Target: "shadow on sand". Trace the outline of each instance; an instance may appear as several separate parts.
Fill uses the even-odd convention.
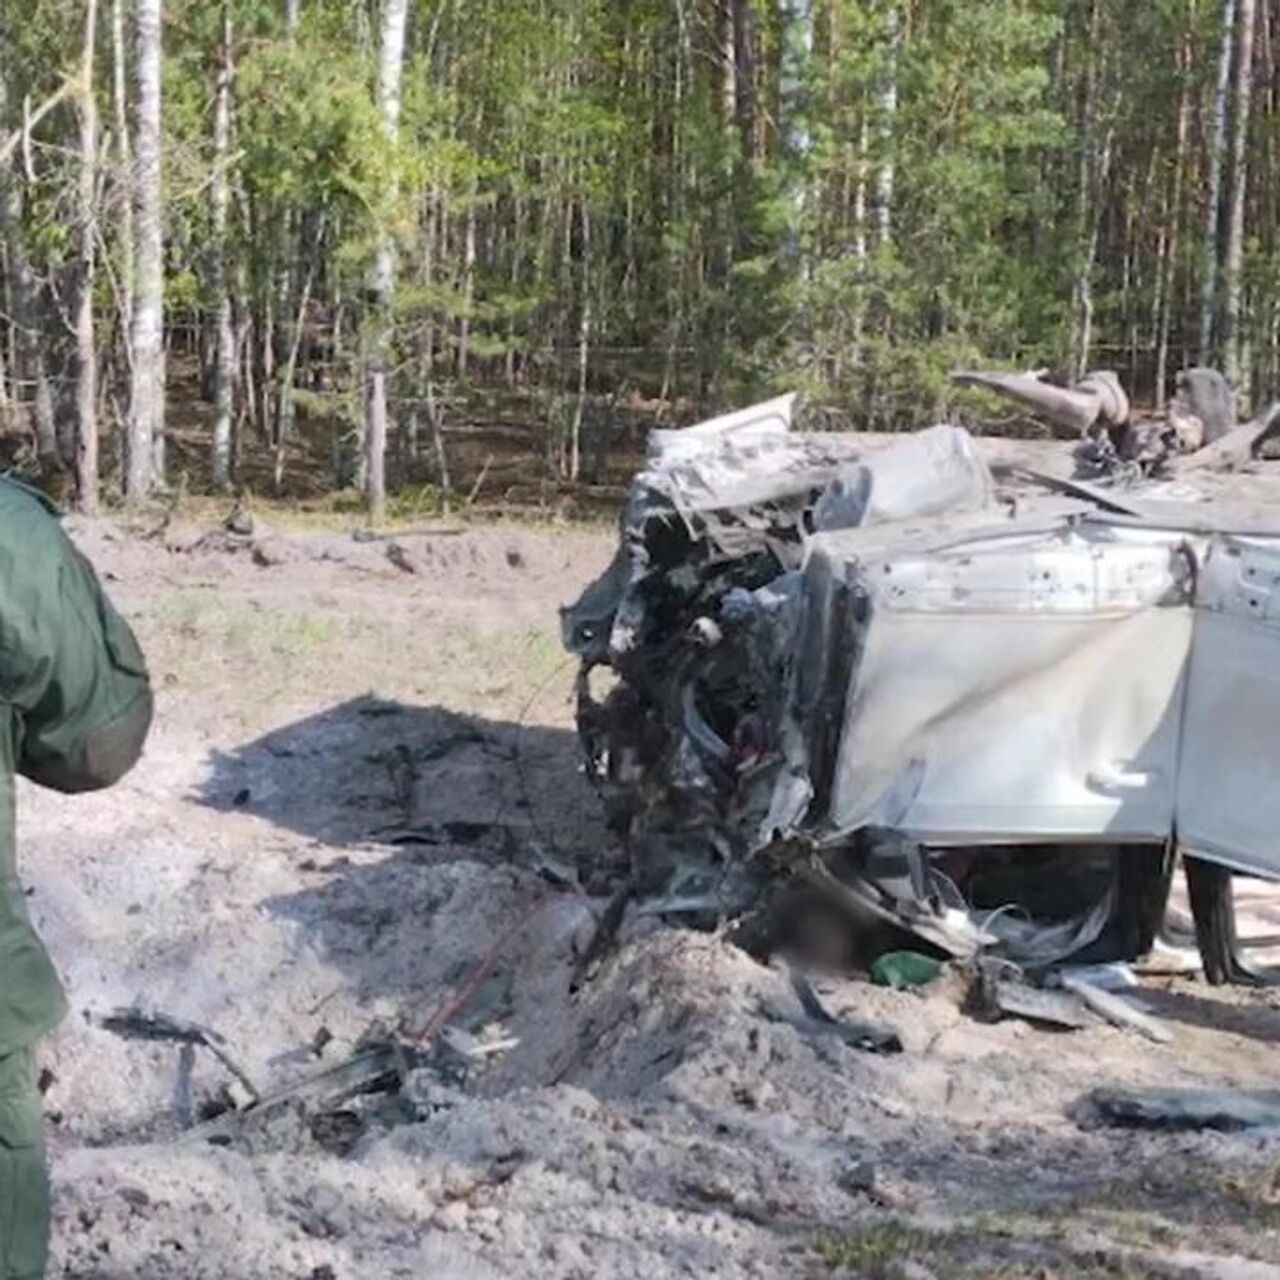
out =
[[[567,857],[597,849],[604,836],[597,799],[582,775],[577,738],[566,729],[488,720],[437,706],[418,707],[361,696],[275,730],[230,752],[215,752],[198,799],[212,809],[245,811],[326,845],[400,844],[477,846],[498,831],[519,839],[540,839]]]
[[[490,941],[502,918],[518,915],[522,904],[566,875],[588,888],[603,889],[619,856],[604,826],[599,801],[582,774],[577,739],[569,730],[488,720],[437,706],[417,707],[362,696],[273,731],[231,752],[216,753],[198,799],[215,810],[244,812],[304,838],[295,852],[304,887],[263,901],[262,909],[302,926],[304,940],[343,968],[362,994],[404,995],[465,970]]]

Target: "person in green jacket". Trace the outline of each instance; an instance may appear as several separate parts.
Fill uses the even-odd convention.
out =
[[[42,1111],[34,1065],[34,1044],[58,1023],[66,1011],[65,997],[49,956],[32,928],[15,862],[15,779],[18,774],[61,792],[81,792],[111,786],[138,760],[151,721],[153,704],[146,664],[132,632],[108,602],[88,561],[74,548],[44,496],[0,479],[0,1280],[38,1280],[44,1274],[49,1228],[49,1193],[42,1135]]]

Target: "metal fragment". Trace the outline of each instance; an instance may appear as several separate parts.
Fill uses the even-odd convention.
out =
[[[980,981],[984,1006],[994,1014],[1016,1017],[1035,1023],[1072,1030],[1079,1030],[1097,1025],[1097,1020],[1078,997],[1068,993],[1035,988],[1007,973],[984,975]]]
[[[1077,974],[1065,972],[1058,976],[1063,989],[1077,995],[1089,1008],[1117,1027],[1134,1030],[1148,1039],[1159,1044],[1170,1044],[1173,1038],[1171,1032],[1151,1017],[1137,1009],[1123,997],[1097,987],[1086,981]]]
[[[210,1028],[157,1011],[133,1006],[114,1010],[98,1019],[99,1026],[126,1039],[164,1041],[205,1047],[230,1072],[250,1100],[258,1100],[260,1094],[250,1077],[225,1047],[225,1038]]]
[[[1181,1131],[1199,1130],[1236,1131],[1280,1126],[1280,1091],[1263,1089],[1167,1088],[1114,1087],[1095,1090],[1087,1098],[1088,1108],[1107,1123],[1118,1127]]]

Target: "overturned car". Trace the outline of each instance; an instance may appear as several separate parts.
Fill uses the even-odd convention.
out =
[[[629,490],[615,561],[563,615],[564,644],[580,657],[579,727],[589,765],[631,855],[640,910],[776,926],[789,897],[823,901],[854,925],[851,945],[878,928],[904,932],[950,956],[1000,955],[1031,971],[1071,959],[1129,958],[1148,952],[1163,928],[1174,865],[1183,861],[1205,974],[1216,982],[1254,975],[1234,932],[1230,888],[1233,873],[1280,879],[1280,794],[1267,785],[1280,753],[1280,497],[1210,465],[1106,489],[991,459],[991,446],[950,425],[880,441],[792,430],[793,398],[785,397],[681,431],[655,431],[648,461]]]

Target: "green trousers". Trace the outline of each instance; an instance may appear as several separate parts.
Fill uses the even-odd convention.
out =
[[[49,1187],[42,1136],[42,1106],[36,1082],[33,1052],[27,1048],[0,1058],[0,1280],[42,1280],[45,1269],[49,1229]]]

